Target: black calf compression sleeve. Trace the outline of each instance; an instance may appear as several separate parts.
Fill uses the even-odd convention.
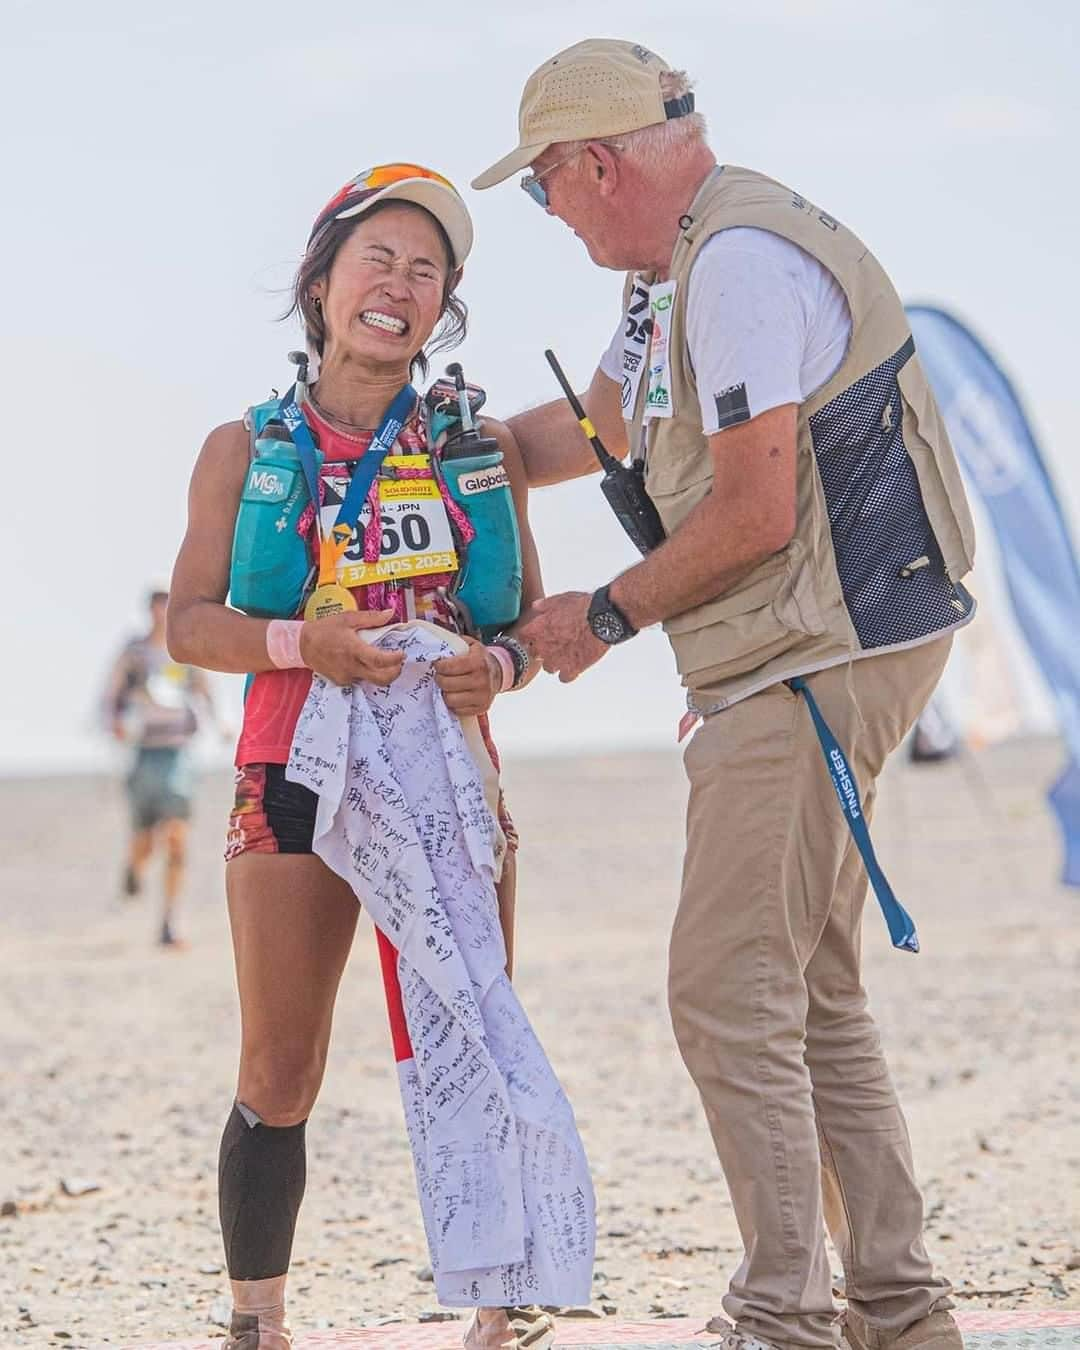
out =
[[[287,1273],[297,1216],[304,1192],[306,1176],[305,1122],[289,1127],[268,1127],[248,1108],[236,1102],[226,1124],[221,1143],[219,1162],[219,1210],[229,1278],[246,1282],[279,1276]]]

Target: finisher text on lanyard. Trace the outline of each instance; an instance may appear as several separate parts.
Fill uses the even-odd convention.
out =
[[[900,950],[918,952],[919,944],[914,923],[893,892],[877,860],[863,812],[858,787],[845,755],[823,716],[804,678],[796,677],[787,682],[791,689],[805,698],[842,809],[884,916],[893,946]]]
[[[329,533],[324,535],[321,523],[318,465],[315,444],[292,387],[279,404],[278,414],[290,433],[300,459],[313,504],[319,540],[319,566],[317,587],[305,605],[304,616],[310,620],[357,609],[357,604],[350,591],[336,582],[337,566],[347,549],[372,483],[416,403],[417,395],[413,387],[407,383],[393,399],[367,451],[356,466],[335,522]]]

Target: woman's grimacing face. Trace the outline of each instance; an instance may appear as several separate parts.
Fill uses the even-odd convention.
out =
[[[324,357],[343,354],[380,364],[408,364],[427,341],[441,317],[450,263],[441,235],[432,217],[420,207],[396,203],[384,207],[369,218],[363,217],[338,250],[328,276],[312,283],[310,295],[320,298],[326,334]]]

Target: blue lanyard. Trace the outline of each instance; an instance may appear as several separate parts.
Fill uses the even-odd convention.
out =
[[[884,916],[893,946],[900,950],[919,952],[919,944],[914,922],[897,899],[876,858],[867,824],[862,811],[860,794],[854,775],[840,746],[825,720],[804,678],[796,677],[787,682],[791,689],[803,694],[810,712],[839,801]]]
[[[415,405],[417,397],[416,390],[407,383],[392,400],[374,436],[371,444],[356,466],[347,491],[339,509],[332,532],[336,538],[351,537],[371,485]],[[301,408],[295,401],[295,384],[278,403],[278,415],[290,433],[299,456],[318,522],[320,501],[316,453],[317,448]]]

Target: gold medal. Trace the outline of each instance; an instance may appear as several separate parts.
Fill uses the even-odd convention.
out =
[[[330,537],[323,537],[320,541],[320,564],[318,582],[304,609],[304,617],[309,621],[359,609],[357,603],[351,592],[336,580],[337,565],[348,547],[352,533],[350,529],[335,525]]]
[[[349,590],[334,581],[318,585],[305,604],[304,613],[305,619],[311,621],[358,609],[357,602]]]

